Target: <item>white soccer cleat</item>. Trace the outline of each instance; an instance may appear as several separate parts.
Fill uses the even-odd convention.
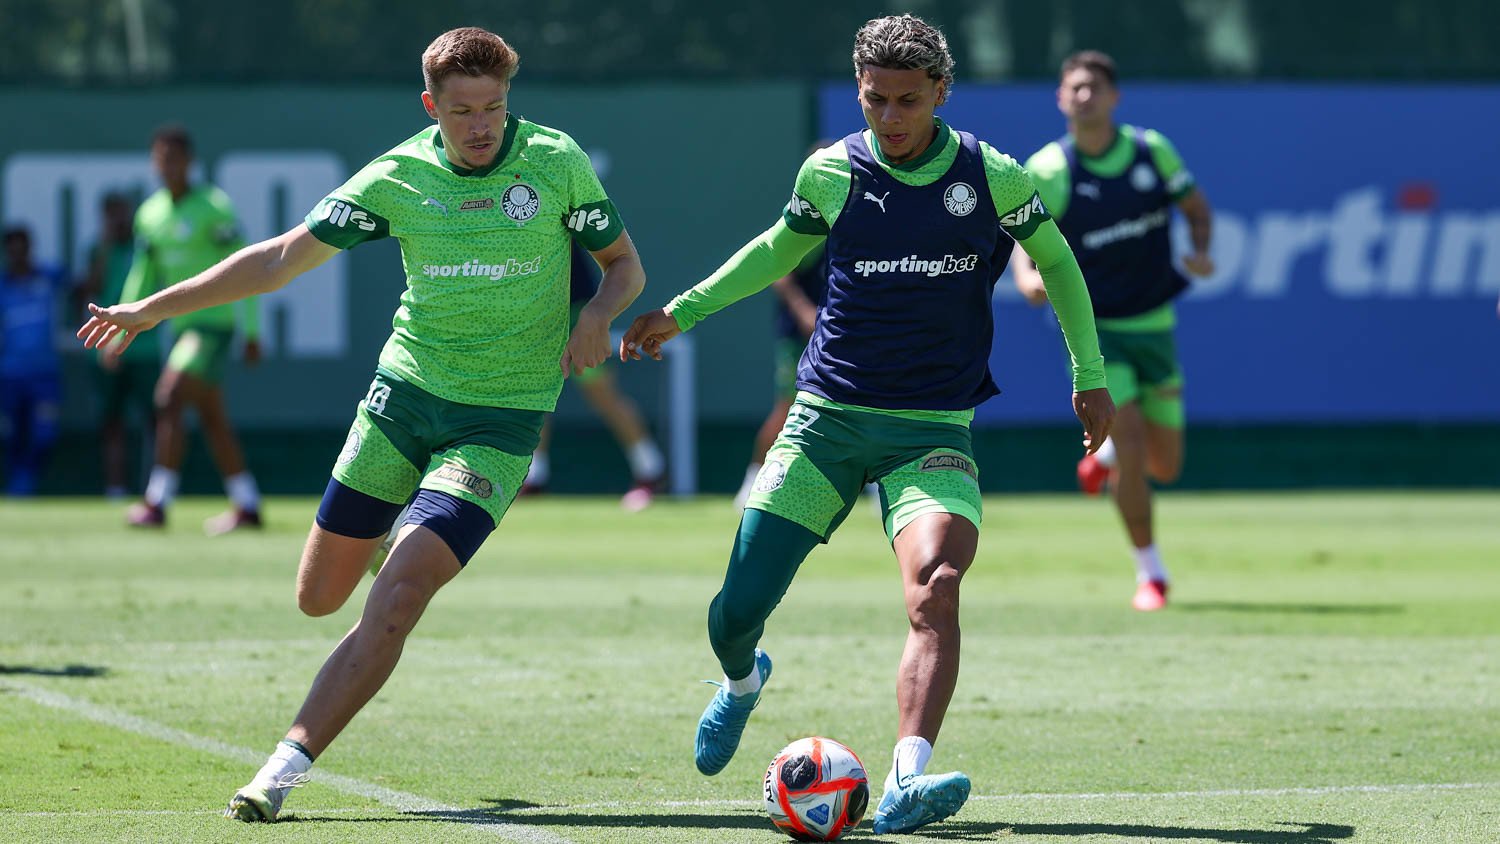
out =
[[[307,774],[292,774],[275,781],[255,780],[236,792],[225,811],[225,817],[247,822],[259,822],[272,823],[276,821],[287,793],[293,788],[306,784],[310,779]]]

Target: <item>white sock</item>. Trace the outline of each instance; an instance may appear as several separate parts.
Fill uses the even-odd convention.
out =
[[[886,780],[886,788],[890,789],[911,778],[925,773],[925,768],[933,752],[933,747],[925,738],[918,736],[908,736],[899,740],[895,746],[893,756],[893,766]]]
[[[225,488],[229,498],[239,509],[249,511],[258,511],[260,502],[260,494],[254,476],[247,470],[225,479]]]
[[[735,497],[734,501],[737,508],[743,510],[750,494],[752,493],[756,479],[762,467],[761,463],[750,463],[748,467],[740,488]]]
[[[533,455],[531,464],[524,483],[536,486],[544,486],[550,481],[550,464],[547,452],[536,451]]]
[[[632,471],[633,477],[638,481],[653,481],[660,478],[664,470],[664,458],[655,442],[651,438],[647,437],[628,448],[626,452]]]
[[[726,689],[729,693],[738,697],[758,692],[762,686],[761,676],[756,665],[747,677],[739,680],[732,680],[726,675],[724,679]]]
[[[276,749],[267,761],[257,773],[253,781],[258,781],[275,784],[285,781],[289,778],[299,774],[305,774],[311,767],[313,763],[301,750],[283,741],[277,745]]]
[[[1112,437],[1107,437],[1101,447],[1095,454],[1095,458],[1100,465],[1113,469],[1117,462],[1115,445]]]
[[[1143,582],[1153,580],[1165,582],[1169,579],[1156,545],[1152,544],[1146,547],[1134,549],[1137,568],[1137,582]]]
[[[157,507],[164,508],[170,505],[177,492],[180,478],[179,472],[157,465],[152,468],[148,481],[144,497],[147,503]]]

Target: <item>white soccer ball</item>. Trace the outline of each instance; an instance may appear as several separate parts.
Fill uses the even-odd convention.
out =
[[[869,785],[864,767],[854,752],[839,742],[820,737],[809,737],[793,742],[776,755],[767,770],[764,781],[764,798],[767,811],[776,826],[799,841],[833,841],[861,821],[869,803]]]

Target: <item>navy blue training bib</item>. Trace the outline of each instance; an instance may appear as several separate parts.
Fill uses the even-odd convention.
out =
[[[852,180],[849,195],[827,238],[828,290],[814,333],[800,361],[797,387],[838,402],[883,409],[968,410],[999,392],[987,367],[993,338],[992,290],[1009,254],[1010,240],[1000,229],[977,139],[959,131],[960,148],[947,173],[929,186],[908,186],[891,177],[875,160],[860,131],[843,139],[849,154]]]

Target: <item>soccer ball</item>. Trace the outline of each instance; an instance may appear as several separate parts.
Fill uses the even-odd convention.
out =
[[[833,841],[860,822],[869,804],[868,780],[864,767],[852,750],[837,741],[820,737],[810,737],[793,742],[776,755],[767,770],[764,781],[765,806],[774,824],[797,840],[808,841]]]

